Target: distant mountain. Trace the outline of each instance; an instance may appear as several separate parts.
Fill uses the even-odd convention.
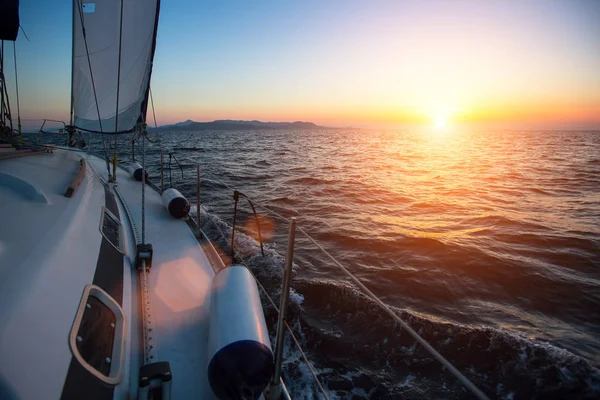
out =
[[[169,125],[165,125],[158,128],[159,129],[168,129],[185,127],[190,125],[191,124],[195,123],[195,122],[189,119],[188,120]]]
[[[299,121],[293,122],[263,122],[255,120],[253,121],[231,120],[217,120],[210,122],[196,122],[189,120],[175,124],[162,126],[157,128],[159,130],[186,131],[219,130],[259,130],[282,129],[310,129],[323,128],[313,123]]]

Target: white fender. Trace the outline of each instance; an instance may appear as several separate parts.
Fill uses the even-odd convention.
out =
[[[182,218],[188,215],[190,210],[190,205],[186,198],[177,190],[172,188],[170,188],[163,191],[162,196],[162,202],[165,207],[173,217],[178,218]]]
[[[230,266],[218,272],[213,278],[211,286],[211,306],[208,351],[208,376],[211,387],[216,396],[222,399],[229,398],[257,399],[265,389],[273,373],[273,355],[256,282],[250,271],[243,266]]]

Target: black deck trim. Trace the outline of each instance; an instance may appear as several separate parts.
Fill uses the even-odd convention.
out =
[[[123,255],[103,236],[95,274],[93,280],[93,284],[98,286],[107,292],[116,300],[119,305],[122,305],[123,293]],[[115,197],[111,191],[105,188],[105,207],[115,216],[120,220],[120,216]]]
[[[123,256],[106,238],[102,237],[102,240],[95,272],[92,284],[100,287],[113,297],[122,306],[123,294]],[[60,399],[88,399],[95,400],[112,399],[114,396],[114,387],[107,385],[91,374],[72,356]],[[120,215],[115,197],[108,187],[105,186],[105,205],[107,209],[120,219]]]

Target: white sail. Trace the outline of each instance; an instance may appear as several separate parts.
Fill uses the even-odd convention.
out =
[[[134,128],[139,119],[145,120],[148,91],[155,45],[158,13],[160,0],[98,0],[94,2],[87,0],[74,0],[72,102],[73,124],[79,128],[110,133],[128,131]]]

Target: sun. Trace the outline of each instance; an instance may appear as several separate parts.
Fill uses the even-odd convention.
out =
[[[447,118],[444,116],[440,116],[442,115],[435,117],[435,124],[436,128],[442,129],[446,127],[447,125]]]
[[[449,132],[454,130],[453,124],[456,116],[459,109],[453,106],[443,105],[438,104],[427,107],[426,115],[427,115],[429,122],[429,129],[441,133]]]

